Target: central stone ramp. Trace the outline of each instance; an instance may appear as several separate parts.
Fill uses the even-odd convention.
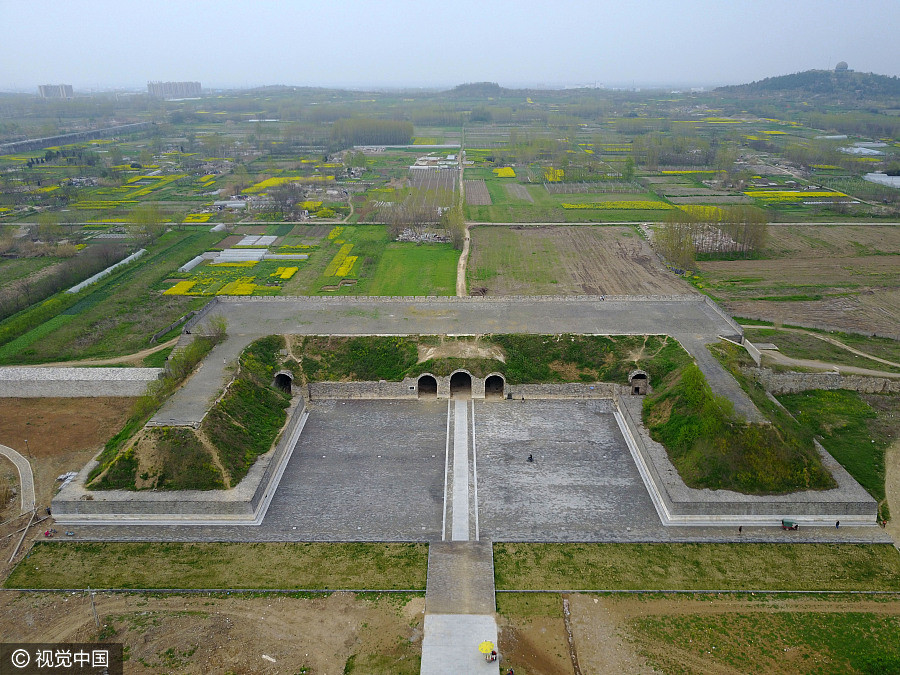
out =
[[[426,593],[426,610],[420,674],[425,675],[458,675],[462,673],[499,673],[499,661],[487,662],[478,649],[480,643],[487,640],[497,645],[497,627],[494,614],[495,610],[492,545],[490,541],[434,542],[430,544]]]
[[[474,542],[434,542],[429,545],[429,552],[426,595],[426,613],[443,614],[493,614],[495,610],[492,545],[490,541]]]

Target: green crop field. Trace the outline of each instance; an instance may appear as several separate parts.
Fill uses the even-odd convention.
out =
[[[410,296],[433,295],[455,295],[457,265],[459,253],[448,244],[428,245],[417,246],[409,243],[391,243],[386,247],[378,264],[368,288],[368,295],[391,295]]]

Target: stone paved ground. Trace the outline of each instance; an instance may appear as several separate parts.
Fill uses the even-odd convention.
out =
[[[442,518],[447,402],[369,401],[318,401],[310,405],[310,417],[293,454],[262,526],[268,531],[303,536],[310,539],[389,540],[425,540],[440,537]]]
[[[549,541],[589,541],[617,532],[628,532],[628,527],[656,533],[662,526],[613,415],[614,406],[610,400],[569,401],[527,400],[477,404],[475,410],[481,532],[483,536],[498,541],[518,540]],[[535,461],[526,461],[530,453]]]
[[[426,601],[426,612],[430,614],[493,614],[495,610],[495,596],[492,545],[490,541],[484,540],[479,542],[432,542],[429,549]]]
[[[661,524],[610,412],[610,402],[522,401],[476,402],[474,409],[481,538],[503,541],[708,542],[743,541],[800,542],[866,542],[891,540],[882,528],[802,528],[796,532],[784,532],[777,528],[747,527],[741,536],[731,527],[665,527]],[[441,536],[447,415],[448,403],[431,401],[314,401],[309,419],[266,517],[260,526],[78,526],[75,539],[187,541],[438,541]],[[530,466],[524,461],[530,451],[537,461]]]

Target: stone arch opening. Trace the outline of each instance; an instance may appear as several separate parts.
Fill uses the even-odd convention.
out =
[[[275,376],[273,384],[276,388],[289,394],[292,394],[293,374],[289,371],[279,371]]]
[[[437,381],[435,377],[429,374],[422,374],[417,381],[417,394],[419,399],[426,398],[437,398]]]
[[[644,395],[648,393],[649,383],[649,376],[644,370],[634,370],[629,375],[629,383],[631,391],[631,395]]]
[[[499,374],[492,374],[485,379],[485,399],[502,400],[504,396],[505,382],[504,377]]]
[[[471,398],[472,392],[472,377],[467,371],[457,371],[451,375],[450,382],[450,398]]]

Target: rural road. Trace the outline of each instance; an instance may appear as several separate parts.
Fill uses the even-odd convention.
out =
[[[872,377],[895,378],[900,378],[900,373],[891,372],[832,363],[809,359],[800,359],[789,357],[775,350],[761,350],[763,357],[777,364],[815,369],[846,374],[860,375]]]
[[[847,345],[840,341],[829,336],[819,334],[805,330],[785,327],[781,327],[776,330],[783,332],[789,332],[812,336],[823,341],[839,347],[849,352],[889,366],[900,368],[900,363],[895,362],[878,357],[856,349]],[[742,325],[741,328],[759,328],[758,326]]]
[[[470,246],[470,224],[467,224],[465,234],[463,246],[458,262],[457,272],[456,291],[457,296],[467,296],[466,279],[466,272]]]
[[[12,461],[18,470],[20,481],[21,513],[33,512],[35,507],[35,494],[33,474],[29,461],[22,455],[15,450],[4,445],[0,444],[0,453]]]
[[[35,365],[34,367],[75,367],[102,366],[122,364],[131,364],[140,367],[145,357],[162,350],[176,346],[180,336],[168,341],[132,354],[104,359],[99,359],[77,360],[62,362],[44,363]]]

